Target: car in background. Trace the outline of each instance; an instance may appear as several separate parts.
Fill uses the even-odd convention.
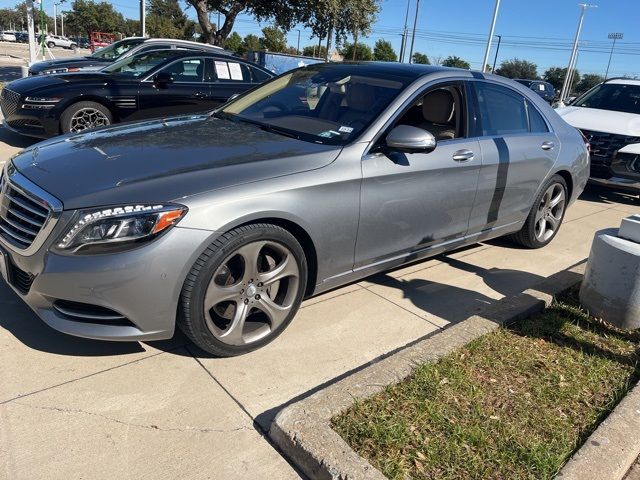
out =
[[[28,77],[10,83],[1,91],[0,104],[7,127],[23,135],[45,138],[68,132],[75,133],[88,129],[125,121],[162,117],[210,110],[223,103],[230,97],[273,77],[269,71],[241,59],[218,53],[169,49],[157,50],[126,57],[99,71]]]
[[[221,47],[190,41],[170,39],[152,39],[140,37],[131,37],[116,42],[98,50],[92,54],[84,57],[76,57],[38,62],[29,67],[29,75],[35,75],[65,73],[99,69],[111,64],[118,60],[147,51],[163,49],[170,49],[193,50],[213,52],[226,52]]]
[[[524,85],[532,90],[542,97],[546,101],[550,104],[552,104],[556,95],[555,89],[550,83],[543,81],[539,80],[521,79],[513,79],[516,81]]]
[[[590,143],[591,172],[590,177],[591,183],[614,187],[619,189],[640,192],[640,80],[623,78],[611,78],[594,87],[567,106],[557,108],[556,112],[567,122],[581,131]]]
[[[67,49],[71,49],[75,50],[78,46],[76,42],[64,36],[58,35],[46,35],[45,40],[46,45],[50,48],[59,47]]]
[[[0,31],[0,41],[11,42],[16,42],[16,36],[14,32],[10,31]]]
[[[317,63],[286,73],[235,98],[209,115],[191,115],[118,125],[41,142],[12,157],[5,165],[0,196],[0,272],[14,291],[51,327],[71,335],[105,340],[138,341],[172,338],[177,325],[200,347],[217,356],[239,355],[263,346],[276,338],[292,321],[303,299],[397,266],[507,234],[529,249],[549,245],[560,229],[567,208],[580,196],[588,177],[588,152],[582,136],[531,90],[502,77],[464,70],[393,62],[367,63]],[[238,77],[242,71],[230,64],[239,60],[221,56],[213,63],[218,77]],[[54,80],[55,76],[24,80]]]
[[[90,45],[88,38],[84,37],[68,37],[77,44],[79,48],[86,49],[88,49]]]

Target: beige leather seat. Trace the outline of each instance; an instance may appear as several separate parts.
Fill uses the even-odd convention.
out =
[[[419,127],[426,130],[434,135],[437,140],[455,139],[456,131],[454,119],[455,103],[453,96],[448,90],[438,89],[429,93],[423,98],[422,113],[425,121]]]
[[[349,86],[345,94],[344,102],[347,108],[339,117],[338,122],[343,125],[356,126],[364,126],[367,122],[368,116],[362,115],[373,107],[376,100],[375,95],[375,89],[369,85],[356,83]]]

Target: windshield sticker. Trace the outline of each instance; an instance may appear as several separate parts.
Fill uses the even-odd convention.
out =
[[[215,66],[216,74],[218,79],[230,79],[230,75],[229,70],[227,63],[228,62],[219,61],[215,61]]]
[[[340,136],[340,133],[332,130],[327,130],[329,131],[322,132],[318,134],[318,136],[328,138],[332,138],[338,136]]]
[[[243,80],[243,76],[241,68],[239,63],[228,63],[228,67],[230,72],[231,79],[234,80],[238,80],[242,81]]]
[[[346,133],[352,133],[354,129],[354,128],[346,126],[341,126],[338,130],[339,132]]]

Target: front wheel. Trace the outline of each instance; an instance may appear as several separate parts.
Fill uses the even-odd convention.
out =
[[[48,42],[47,45],[50,49],[55,47],[55,43],[53,42]]]
[[[528,248],[540,248],[550,243],[558,232],[562,223],[565,213],[568,200],[568,190],[565,180],[559,175],[555,175],[547,181],[536,198],[529,214],[521,230],[512,236],[512,239],[518,243]]]
[[[233,230],[223,235],[210,246],[195,263],[186,279],[181,296],[177,326],[199,347],[216,356],[226,357],[240,355],[261,347],[274,340],[289,324],[297,312],[302,301],[307,281],[307,263],[302,247],[293,235],[279,226],[268,224],[251,224]]]
[[[113,121],[113,117],[111,111],[105,106],[95,102],[87,101],[82,101],[74,104],[68,107],[61,115],[61,128],[64,133],[77,133],[89,129],[104,126],[111,125]]]

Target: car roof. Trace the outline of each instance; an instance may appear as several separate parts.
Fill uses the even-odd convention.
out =
[[[615,78],[608,79],[603,82],[603,83],[612,84],[617,84],[636,85],[640,85],[640,79],[635,79],[619,77]]]
[[[470,72],[468,70],[420,64],[410,64],[394,62],[372,61],[373,62],[355,61],[356,62],[349,61],[345,62],[339,62],[317,63],[309,65],[308,67],[325,68],[342,68],[349,70],[358,65],[359,72],[363,74],[371,73],[372,74],[385,74],[412,79],[416,79],[420,77],[438,72],[454,71]]]
[[[164,65],[179,58],[196,56],[200,57],[204,57],[229,61],[235,61],[247,64],[269,74],[270,76],[275,76],[272,72],[256,63],[239,57],[231,56],[223,50],[219,52],[217,51],[206,51],[184,50],[172,50],[172,55],[165,60],[158,64],[158,66]],[[159,50],[154,50],[142,52],[132,55],[134,57],[141,55],[145,55],[157,51],[166,51],[168,50],[158,49]]]
[[[178,45],[186,45],[195,46],[203,48],[208,48],[216,50],[225,51],[222,47],[204,43],[185,40],[164,38],[148,38],[142,43],[146,44],[153,43],[170,43]],[[138,36],[134,38],[139,38]]]

